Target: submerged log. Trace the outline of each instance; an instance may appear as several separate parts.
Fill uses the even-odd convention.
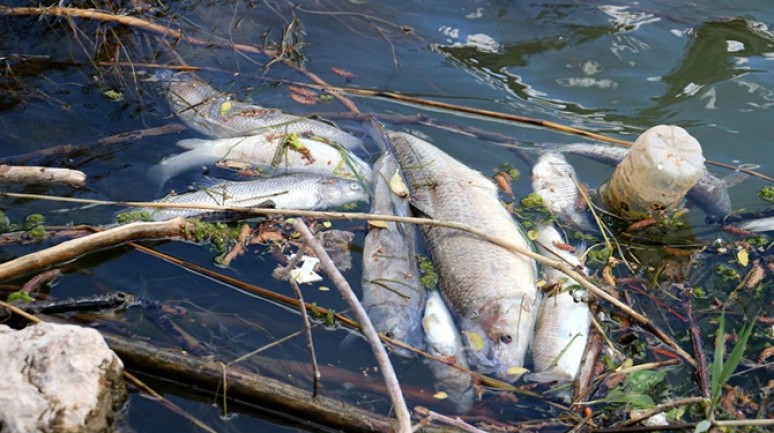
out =
[[[621,217],[628,219],[640,219],[650,217],[656,212],[668,212],[676,209],[690,189],[696,184],[704,169],[704,160],[701,147],[697,140],[681,127],[676,126],[658,125],[647,130],[638,138],[628,154],[618,166],[607,183],[602,186],[599,191],[602,203],[608,210]]]
[[[166,349],[144,342],[108,334],[104,334],[105,339],[110,347],[117,353],[128,366],[148,374],[156,374],[162,377],[171,378],[212,393],[222,392],[224,380],[227,387],[227,397],[276,410],[291,419],[303,419],[316,424],[345,432],[360,433],[381,433],[394,431],[395,419],[376,414],[325,396],[312,397],[310,392],[282,382],[232,366],[226,366],[222,363],[208,359],[199,359],[174,350]],[[460,432],[458,428],[430,426],[424,426],[420,431],[436,433],[445,432]]]

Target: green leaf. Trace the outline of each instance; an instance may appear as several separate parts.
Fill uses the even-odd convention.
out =
[[[703,433],[707,431],[711,428],[712,424],[712,422],[708,420],[703,420],[697,424],[695,428],[694,433]]]
[[[636,393],[643,393],[648,392],[654,388],[655,386],[663,381],[666,375],[665,371],[649,370],[643,370],[628,374],[625,380],[624,385],[629,392]]]

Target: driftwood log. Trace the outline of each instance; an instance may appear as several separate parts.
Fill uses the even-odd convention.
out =
[[[65,186],[80,187],[84,185],[86,180],[86,175],[80,171],[62,168],[57,168],[34,166],[22,166],[0,165],[0,182],[5,183],[42,185],[57,186]]]

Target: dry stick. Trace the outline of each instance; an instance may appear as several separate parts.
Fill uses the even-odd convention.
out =
[[[307,347],[310,355],[313,371],[313,386],[312,397],[317,397],[319,392],[320,372],[314,348],[310,321],[307,314],[306,305],[302,292],[296,280],[291,273],[303,256],[307,245],[305,241],[298,250],[295,255],[284,269],[284,273],[295,293],[298,300],[298,305],[303,323],[304,327]]]
[[[186,412],[181,408],[158,393],[132,374],[124,370],[122,373],[123,377],[130,381],[156,400],[163,406],[187,419],[202,429],[211,433],[217,433],[211,428],[194,416]],[[0,307],[4,307],[18,315],[33,323],[42,323],[45,321],[38,317],[30,314],[13,305],[0,300]]]
[[[643,326],[647,327],[660,339],[694,367],[698,365],[691,355],[684,350],[648,318],[610,295],[589,281],[587,277],[565,262],[545,257],[508,240],[495,237],[483,231],[462,223],[442,221],[426,218],[406,217],[353,212],[335,212],[277,209],[251,208],[236,208],[205,204],[180,204],[145,202],[121,202],[98,200],[91,200],[31,194],[13,193],[0,193],[0,196],[67,202],[126,206],[140,208],[174,208],[222,211],[256,215],[306,216],[342,220],[374,220],[438,226],[463,231],[477,236],[514,253],[528,257],[544,265],[557,269],[576,281],[591,293],[613,305]],[[4,264],[0,264],[0,281],[9,277]]]
[[[14,164],[21,165],[29,163],[31,161],[46,161],[53,160],[57,157],[88,151],[96,147],[138,140],[148,137],[160,135],[177,133],[187,128],[181,124],[169,124],[163,126],[125,132],[102,138],[98,140],[95,144],[77,145],[68,144],[55,146],[44,149],[7,157],[1,158],[0,161],[5,164]]]
[[[0,165],[0,183],[10,183],[36,185],[45,185],[54,186],[63,185],[67,186],[80,187],[84,185],[86,180],[86,175],[80,171],[63,168],[59,168],[32,166],[22,166]]]
[[[690,397],[688,398],[669,401],[658,405],[621,423],[619,426],[622,427],[630,426],[666,410],[672,409],[672,408],[708,402],[708,399],[701,397]]]
[[[181,235],[187,223],[183,218],[175,218],[164,222],[150,223],[132,223],[124,226],[120,226],[84,237],[63,242],[57,245],[18,258],[4,263],[0,264],[0,281],[20,276],[29,272],[43,269],[56,264],[70,261],[84,254],[138,239],[161,238],[177,237]]]
[[[449,417],[427,409],[423,407],[418,407],[414,409],[416,413],[425,417],[428,422],[437,421],[441,423],[453,426],[469,433],[488,433],[471,425],[462,420],[460,417]]]
[[[392,402],[398,422],[397,431],[401,433],[412,433],[410,414],[401,391],[397,377],[383,345],[367,314],[346,280],[332,261],[323,247],[310,231],[300,217],[293,222],[293,227],[299,232],[306,243],[314,252],[320,261],[321,268],[326,272],[333,283],[338,289],[359,322],[364,335],[370,344],[380,368]]]

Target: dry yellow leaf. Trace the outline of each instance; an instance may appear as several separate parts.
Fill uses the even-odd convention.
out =
[[[513,366],[515,367],[510,367],[506,370],[506,374],[509,375],[521,375],[527,373],[529,370],[523,367]]]
[[[743,267],[747,267],[747,266],[749,262],[749,256],[747,250],[743,249],[741,249],[737,251],[736,257],[739,264]]]
[[[468,331],[464,331],[468,342],[469,347],[475,352],[480,352],[484,347],[484,341],[482,337],[477,333]]]
[[[398,196],[404,198],[408,196],[409,192],[401,176],[400,177],[400,173],[397,169],[395,173],[389,181],[389,186],[392,192]]]
[[[373,220],[368,220],[368,224],[369,228],[373,228],[388,229],[388,227],[387,222],[383,221]]]
[[[448,394],[447,393],[443,391],[439,391],[432,396],[435,398],[441,400],[448,398]]]

